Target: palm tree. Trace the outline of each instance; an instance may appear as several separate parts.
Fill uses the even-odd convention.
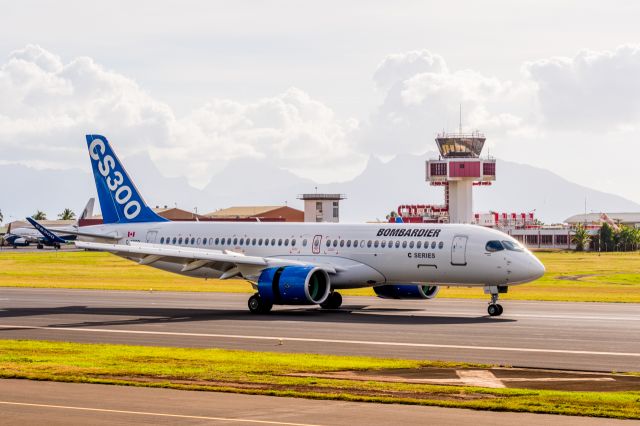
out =
[[[71,209],[67,208],[65,208],[62,213],[59,214],[58,217],[61,220],[71,220],[75,219],[76,215],[75,214]]]
[[[583,225],[579,224],[575,227],[575,231],[571,241],[576,245],[576,251],[583,251],[589,243],[591,239],[591,237],[586,230]]]
[[[37,210],[37,211],[32,217],[33,219],[38,220],[46,220],[46,213],[43,212],[39,210]]]

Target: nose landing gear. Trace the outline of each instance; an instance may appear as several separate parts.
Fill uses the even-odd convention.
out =
[[[487,311],[490,316],[500,316],[503,312],[503,307],[497,303],[499,298],[499,293],[507,293],[509,287],[505,286],[488,286],[484,288],[485,294],[491,294],[491,299]]]

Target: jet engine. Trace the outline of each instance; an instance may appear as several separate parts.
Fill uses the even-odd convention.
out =
[[[373,288],[377,296],[381,298],[394,299],[431,299],[435,297],[439,290],[438,286],[419,285],[411,284],[393,284],[387,285],[377,286]]]
[[[267,303],[285,305],[307,305],[323,303],[328,297],[330,290],[330,280],[328,274],[325,270],[312,266],[284,266],[286,267],[271,268],[265,269],[261,274],[258,281],[258,292],[261,298]]]

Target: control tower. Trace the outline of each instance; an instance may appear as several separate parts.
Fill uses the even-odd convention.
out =
[[[484,135],[478,132],[467,133],[443,133],[437,135],[436,140],[440,154],[439,159],[431,159],[426,162],[426,179],[433,186],[445,186],[445,208],[448,209],[449,223],[470,223],[474,222],[473,209],[473,198],[472,189],[474,185],[490,185],[496,178],[496,164],[495,159],[488,158],[482,159],[480,156],[486,139]]]

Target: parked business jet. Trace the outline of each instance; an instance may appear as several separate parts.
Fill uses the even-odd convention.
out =
[[[430,299],[436,296],[439,285],[473,287],[482,287],[491,297],[487,313],[492,316],[500,315],[504,309],[497,302],[500,293],[505,293],[509,286],[530,282],[542,276],[545,270],[540,261],[514,239],[499,231],[474,225],[452,224],[352,224],[296,223],[196,222],[171,222],[155,214],[146,204],[105,137],[98,135],[86,135],[87,143],[104,223],[100,225],[83,227],[75,244],[80,248],[111,252],[144,265],[198,278],[241,278],[250,282],[257,292],[248,299],[249,310],[254,313],[266,313],[275,305],[319,305],[323,308],[336,309],[342,304],[341,289],[372,287],[379,297],[401,299]]]

